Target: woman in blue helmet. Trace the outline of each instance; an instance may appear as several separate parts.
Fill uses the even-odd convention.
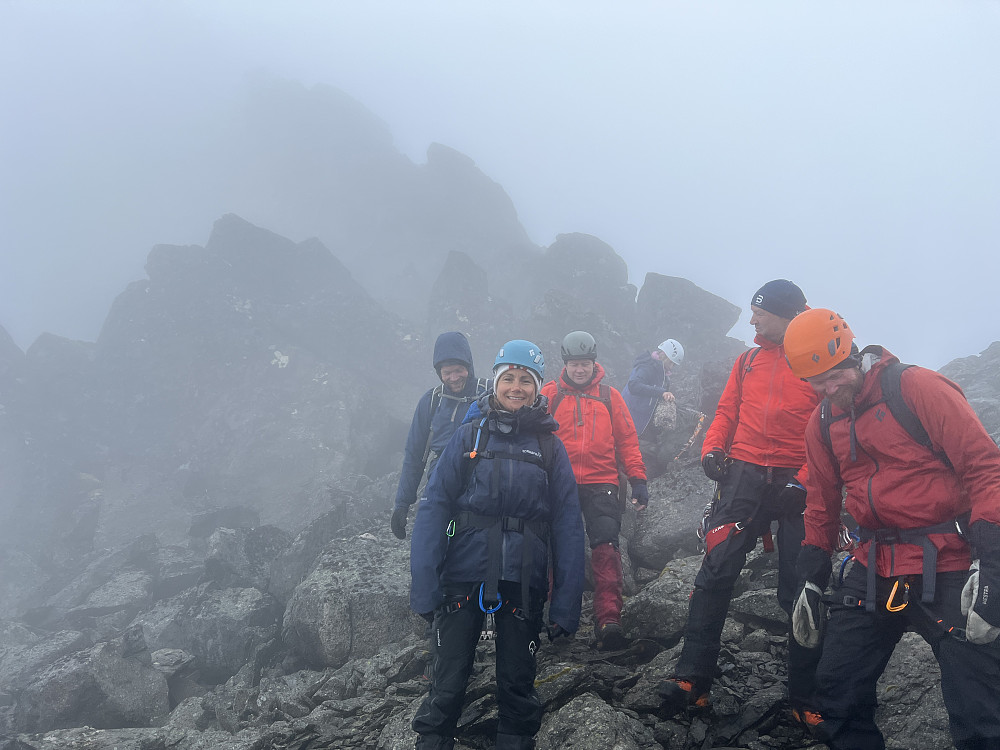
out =
[[[548,633],[550,639],[575,632],[579,624],[584,570],[584,532],[574,475],[565,448],[554,434],[557,426],[539,393],[545,369],[541,350],[529,341],[513,340],[501,347],[494,364],[494,391],[478,399],[479,417],[460,426],[442,453],[416,514],[411,543],[411,607],[431,623],[434,660],[432,688],[413,720],[417,749],[451,750],[481,632],[495,633],[498,716],[496,747],[500,750],[531,749],[541,722],[542,707],[534,688],[542,613],[549,586],[548,567],[550,549],[553,573]]]

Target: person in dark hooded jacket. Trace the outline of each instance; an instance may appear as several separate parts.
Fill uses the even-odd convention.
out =
[[[674,397],[670,390],[670,382],[669,377],[672,365],[679,366],[683,360],[684,350],[680,343],[672,339],[667,339],[651,352],[645,351],[636,356],[628,381],[622,393],[638,435],[642,438],[653,417],[657,403],[661,400],[673,401]]]
[[[500,750],[530,750],[541,723],[542,707],[534,687],[543,608],[549,588],[549,562],[551,558],[552,592],[549,613],[549,639],[574,633],[579,626],[585,561],[583,524],[574,474],[565,447],[554,434],[557,424],[547,412],[547,400],[539,394],[545,364],[539,348],[530,342],[517,340],[503,345],[494,366],[495,392],[478,399],[480,417],[461,425],[445,448],[428,483],[414,522],[411,550],[411,608],[431,623],[434,654],[431,689],[412,722],[418,749],[451,750],[481,632],[495,633],[498,716],[496,746]]]
[[[463,420],[470,405],[489,388],[489,379],[476,379],[470,345],[466,337],[461,332],[446,332],[439,335],[434,346],[433,365],[442,383],[424,393],[419,401],[413,416],[405,447],[404,458],[390,524],[392,532],[398,539],[405,539],[407,518],[409,507],[416,502],[418,489],[426,467],[428,476],[432,471],[439,455]]]

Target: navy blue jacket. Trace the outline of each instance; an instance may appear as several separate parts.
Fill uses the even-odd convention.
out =
[[[411,608],[418,613],[432,612],[442,601],[445,584],[474,583],[488,579],[488,529],[470,525],[459,526],[450,538],[446,532],[450,521],[463,511],[482,516],[512,517],[549,524],[553,580],[549,619],[574,633],[579,625],[585,565],[584,531],[575,478],[564,445],[553,437],[554,454],[549,478],[541,465],[508,457],[489,457],[490,452],[539,454],[538,433],[554,433],[558,425],[547,412],[547,403],[543,396],[514,414],[493,408],[488,394],[476,402],[486,418],[462,424],[444,450],[429,481],[414,522],[411,546]],[[534,534],[505,529],[502,544],[501,580],[521,582],[523,544],[534,544],[529,586],[540,591],[548,591],[548,554],[544,540],[537,539]],[[482,422],[482,429],[489,431],[486,454],[479,456],[470,473],[467,455],[472,449]],[[492,496],[491,488],[496,462],[500,462],[498,495]]]
[[[669,388],[669,380],[662,362],[653,358],[651,352],[645,351],[636,356],[628,382],[622,392],[625,401],[638,434],[642,434],[648,425],[654,413],[657,402]]]
[[[425,469],[427,443],[430,436],[430,451],[436,454],[441,452],[463,420],[470,405],[487,390],[486,381],[481,385],[476,380],[469,341],[460,332],[448,332],[440,335],[436,342],[434,352],[434,368],[440,372],[441,365],[450,360],[462,363],[469,369],[469,377],[461,394],[452,394],[442,385],[427,391],[418,402],[411,423],[404,452],[404,458],[395,501],[395,507],[409,506],[416,502],[418,488]],[[439,395],[434,395],[439,388]]]

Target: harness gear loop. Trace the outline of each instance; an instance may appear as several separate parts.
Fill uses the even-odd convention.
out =
[[[499,594],[497,594],[496,605],[490,608],[487,608],[484,603],[484,595],[485,583],[480,584],[479,597],[479,605],[481,610],[487,614],[490,615],[498,611],[502,607],[503,603],[502,599]]]
[[[894,583],[886,604],[886,609],[890,612],[898,612],[906,608],[909,603],[909,593],[910,583],[901,579],[897,579]],[[901,580],[903,585],[900,604],[894,604],[899,588]]]

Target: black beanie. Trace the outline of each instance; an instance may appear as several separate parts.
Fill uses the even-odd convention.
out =
[[[767,282],[755,293],[751,301],[752,305],[783,318],[791,319],[806,309],[806,300],[800,288],[790,281],[783,279],[778,279]]]

